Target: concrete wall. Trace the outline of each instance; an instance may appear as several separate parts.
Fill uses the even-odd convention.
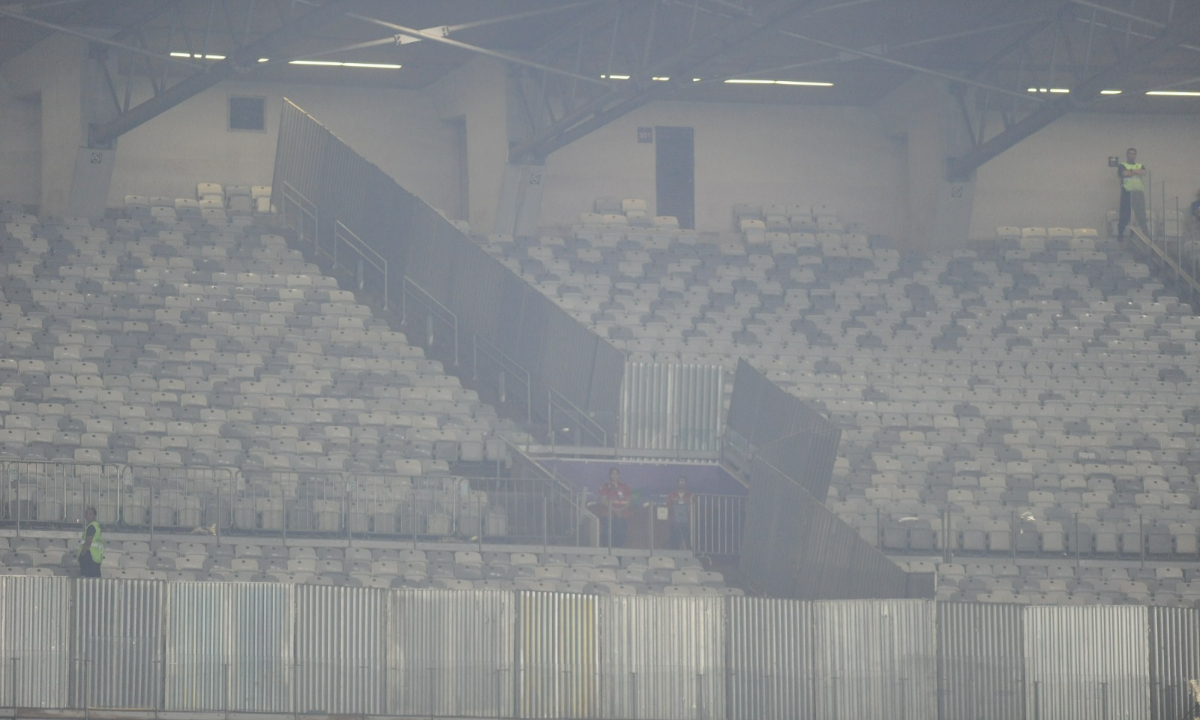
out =
[[[429,90],[440,118],[463,117],[466,125],[466,162],[468,206],[468,219],[475,232],[489,233],[493,227],[508,157],[507,102],[507,70],[502,62],[488,58],[478,58],[447,74]],[[448,152],[441,161],[452,165],[460,160],[454,152]]]
[[[24,157],[27,164],[34,152],[33,139],[37,139],[36,153],[40,158],[40,190],[38,202],[42,213],[60,215],[66,212],[75,171],[76,156],[85,139],[83,77],[86,43],[70,36],[54,35],[42,41],[23,54],[6,62],[0,72],[8,86],[9,97],[38,99],[34,104],[40,104],[40,112],[35,112],[28,104],[13,112],[5,110],[5,134],[12,133],[11,143],[15,157]],[[0,166],[0,188],[28,184],[28,165],[23,163],[12,167]]]
[[[453,130],[439,119],[428,93],[328,85],[282,85],[251,82],[223,82],[120,137],[109,200],[110,206],[121,206],[126,194],[194,197],[196,182],[211,181],[226,184],[269,184],[272,178],[282,100],[289,98],[404,186],[438,207],[452,207],[457,189],[456,168],[445,160],[453,155],[454,141]],[[228,98],[231,94],[266,97],[266,132],[228,131]]]
[[[1167,181],[1169,199],[1178,194],[1185,209],[1200,186],[1200,143],[1196,142],[1200,119],[1194,115],[1123,115],[1090,113],[1065,116],[981,167],[977,174],[975,205],[970,234],[975,238],[994,238],[996,226],[1023,226],[1104,227],[1106,209],[1118,207],[1119,193],[1115,170],[1107,166],[1107,156],[1123,156],[1127,147],[1137,147],[1140,160],[1152,171],[1153,205],[1159,205],[1161,182]]]
[[[886,137],[876,116],[869,109],[745,104],[662,102],[646,106],[548,156],[542,216],[543,225],[570,224],[599,197],[642,197],[655,207],[655,145],[637,143],[638,126],[686,126],[695,128],[696,228],[701,231],[731,231],[734,203],[825,203],[833,205],[846,220],[862,222],[872,232],[891,232],[905,208],[902,178],[905,154],[903,143]]]
[[[0,198],[15,200],[26,205],[38,205],[41,201],[41,105],[40,93],[20,97],[7,81],[0,74]]]

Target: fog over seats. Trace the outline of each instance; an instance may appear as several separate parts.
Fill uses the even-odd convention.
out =
[[[965,556],[942,572],[940,598],[1022,600],[1052,592],[1077,601],[1195,602],[1200,594],[1181,573],[1136,570],[1127,578],[1121,560],[1195,560],[1200,385],[1195,378],[1200,320],[1123,247],[1088,230],[1012,228],[997,239],[938,254],[912,252],[846,228],[829,210],[820,217],[797,206],[737,207],[741,236],[714,242],[678,228],[631,225],[629,218],[587,212],[569,232],[532,241],[496,236],[481,240],[484,248],[639,361],[719,363],[732,370],[740,356],[796,395],[820,405],[844,430],[828,505],[886,552],[940,555],[943,511],[949,511],[953,548]],[[1113,577],[1052,568],[1011,578],[1007,566],[993,572],[993,556],[1017,555],[1047,561],[1086,558],[1112,561]],[[984,581],[959,582],[974,554]]]

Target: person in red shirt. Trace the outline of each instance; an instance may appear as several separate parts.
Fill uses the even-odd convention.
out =
[[[685,477],[678,477],[676,489],[667,496],[666,502],[670,527],[668,544],[671,549],[681,549],[685,547],[690,550],[690,525],[693,501],[693,494],[687,489]]]
[[[601,523],[602,545],[613,547],[623,547],[628,527],[628,516],[631,497],[631,492],[629,487],[621,481],[618,468],[611,468],[608,481],[600,488],[599,495],[605,515]]]

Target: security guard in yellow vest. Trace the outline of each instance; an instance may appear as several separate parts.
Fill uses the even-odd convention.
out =
[[[1121,163],[1118,168],[1118,172],[1122,186],[1118,232],[1118,238],[1123,241],[1126,227],[1130,224],[1131,214],[1136,217],[1136,225],[1144,231],[1147,230],[1143,176],[1147,174],[1147,170],[1142,164],[1137,162],[1137,150],[1129,147],[1126,154],[1126,162]]]
[[[101,565],[104,555],[104,549],[101,526],[96,520],[97,513],[94,507],[88,507],[85,513],[86,523],[81,540],[78,558],[82,577],[90,577],[97,578],[101,577]]]

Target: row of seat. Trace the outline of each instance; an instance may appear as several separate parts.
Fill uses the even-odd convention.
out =
[[[742,594],[739,589],[727,587],[720,573],[705,570],[695,558],[683,555],[629,555],[514,552],[415,548],[411,546],[302,545],[262,544],[243,540],[224,542],[198,540],[110,540],[106,545],[103,573],[106,577],[177,580],[265,581],[383,587],[439,587],[451,589],[517,589],[600,594]],[[0,574],[69,575],[75,554],[70,539],[51,536],[35,537],[0,538]]]
[[[938,254],[912,252],[832,223],[823,228],[793,228],[787,208],[776,206],[769,229],[766,208],[736,208],[739,236],[708,243],[693,233],[579,225],[564,234],[533,239],[493,236],[479,240],[483,248],[638,361],[720,364],[732,371],[738,359],[746,359],[784,388],[823,409],[844,429],[830,496],[831,506],[870,541],[898,553],[941,548],[940,517],[950,512],[956,551],[986,554],[1079,552],[1104,557],[1145,551],[1154,556],[1188,558],[1195,555],[1195,532],[1184,529],[1198,508],[1200,386],[1193,383],[1200,323],[1128,249],[1090,229],[1005,227],[997,239]],[[1035,524],[1013,534],[1013,518],[1027,514]],[[1141,517],[1146,534],[1125,532]]]

